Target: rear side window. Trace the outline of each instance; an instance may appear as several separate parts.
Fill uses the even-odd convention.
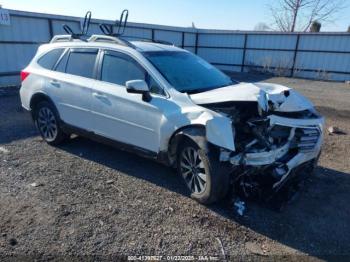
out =
[[[57,61],[62,54],[64,50],[63,48],[59,49],[55,49],[50,51],[44,55],[38,60],[38,64],[44,68],[47,69],[52,70]]]
[[[146,80],[146,71],[140,66],[126,56],[121,54],[115,55],[105,54],[103,59],[101,76],[101,80],[104,81],[124,86],[127,81],[132,80]]]
[[[96,58],[98,50],[86,50],[82,51],[78,50],[74,50],[70,52],[67,63],[65,72],[69,74],[85,77],[89,78],[93,78],[93,74],[95,65]]]

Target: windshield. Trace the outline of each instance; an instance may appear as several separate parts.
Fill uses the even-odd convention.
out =
[[[178,51],[157,51],[155,52],[144,52],[144,55],[158,70],[174,88],[181,92],[196,93],[205,91],[234,84],[234,83],[229,77],[213,66],[201,58],[188,52]]]

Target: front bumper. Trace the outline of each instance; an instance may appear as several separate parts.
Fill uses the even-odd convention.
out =
[[[273,174],[276,179],[272,186],[272,189],[277,191],[285,182],[294,170],[305,163],[318,158],[323,142],[324,118],[308,119],[294,119],[271,115],[269,118],[271,127],[275,125],[290,127],[291,131],[287,141],[284,145],[269,151],[237,154],[229,158],[229,162],[234,166],[255,167],[273,166],[274,171]],[[300,130],[305,136],[301,137],[298,145],[295,144],[296,133]],[[293,146],[294,148],[293,152],[291,155],[290,150]]]

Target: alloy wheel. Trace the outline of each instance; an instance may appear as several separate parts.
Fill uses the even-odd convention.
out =
[[[54,114],[50,108],[46,107],[43,107],[39,109],[37,123],[39,130],[40,128],[41,133],[45,140],[49,142],[54,141],[57,136],[58,132],[57,122]]]
[[[198,152],[195,148],[191,147],[187,147],[182,151],[180,165],[182,175],[189,189],[194,193],[200,194],[205,190],[207,181],[207,175],[205,171],[204,164]]]

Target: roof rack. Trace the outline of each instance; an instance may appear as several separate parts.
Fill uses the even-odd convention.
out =
[[[120,17],[120,19],[115,21],[114,25],[110,24],[100,24],[99,26],[103,34],[110,36],[118,37],[123,35],[124,34],[128,19],[129,11],[126,9],[124,9],[121,14]],[[117,28],[116,29],[116,30],[113,29]]]
[[[73,37],[70,35],[58,35],[54,36],[50,42],[51,43],[60,42],[73,41]]]
[[[64,24],[63,28],[67,33],[67,35],[57,35],[53,37],[50,43],[74,41],[78,40],[88,42],[107,42],[129,47],[136,49],[136,46],[126,39],[121,37],[124,34],[128,19],[129,11],[126,9],[121,12],[120,20],[115,21],[114,25],[110,24],[100,24],[99,26],[104,35],[92,35],[88,38],[87,34],[89,29],[91,18],[91,11],[88,11],[85,16],[81,32],[76,34],[68,25]],[[150,42],[163,44],[170,45],[174,46],[174,44],[169,42],[160,40],[143,39],[139,38],[141,39],[136,39],[136,41],[146,42]]]
[[[100,35],[92,35],[91,37],[86,40],[89,42],[108,42],[125,46],[135,48],[135,46],[131,43],[128,41],[124,39],[112,36]]]
[[[63,28],[66,33],[71,36],[72,39],[78,39],[84,41],[85,41],[85,38],[83,37],[86,37],[89,29],[92,13],[91,15],[91,11],[88,11],[85,16],[81,31],[80,33],[75,33],[67,24],[63,24]]]

